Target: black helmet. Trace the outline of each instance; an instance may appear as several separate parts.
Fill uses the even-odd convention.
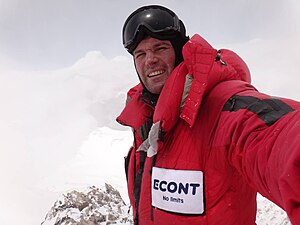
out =
[[[177,16],[174,12],[169,9],[162,6],[156,5],[151,5],[147,6],[144,6],[134,11],[126,20],[123,27],[122,37],[124,46],[131,55],[134,50],[140,42],[146,36],[150,36],[162,40],[169,40],[173,46],[176,56],[176,60],[175,65],[179,64],[182,60],[182,55],[181,51],[183,46],[189,39],[186,35],[186,31],[183,23]]]

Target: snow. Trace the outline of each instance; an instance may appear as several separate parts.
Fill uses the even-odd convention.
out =
[[[138,82],[131,59],[126,57],[106,58],[99,52],[94,51],[88,53],[71,67],[53,71],[17,71],[3,67],[0,63],[0,100],[1,104],[0,117],[0,148],[1,154],[0,161],[1,179],[0,196],[1,201],[0,210],[1,224],[25,225],[40,224],[48,211],[61,194],[74,189],[83,188],[93,185],[101,187],[105,182],[110,184],[121,192],[123,198],[128,204],[123,159],[132,141],[132,135],[129,128],[123,128],[115,122],[115,118],[123,106],[127,89]],[[285,213],[266,200],[259,196],[258,200],[260,205],[258,225],[272,224],[287,224]],[[274,74],[274,79],[269,80],[267,87],[276,87],[281,85],[280,74]],[[284,93],[290,96],[297,96],[297,82],[293,82]],[[272,69],[281,73],[285,68],[275,68],[281,65],[276,63]],[[250,63],[255,66],[254,57],[249,54]],[[265,84],[256,78],[262,91]],[[247,51],[243,48],[241,52],[245,55]],[[272,90],[278,93],[281,89]],[[249,46],[254,49],[253,43]]]
[[[74,187],[83,189],[86,187],[94,185],[94,186],[101,187],[106,183],[110,184],[120,192],[124,201],[128,202],[126,186],[126,180],[124,170],[124,156],[126,156],[129,146],[131,146],[133,138],[130,131],[120,131],[111,129],[107,127],[100,128],[97,128],[89,134],[88,138],[83,143],[79,151],[65,164],[58,168],[56,172],[42,180],[40,187],[44,189],[49,189],[55,192],[63,192],[67,190],[72,190]]]

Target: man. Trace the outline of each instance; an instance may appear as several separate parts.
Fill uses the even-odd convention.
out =
[[[172,11],[164,7],[152,5],[139,8],[128,17],[123,28],[123,45],[133,57],[140,84],[129,90],[127,103],[117,122],[133,128],[134,142],[125,161],[129,196],[133,209],[135,224],[163,224],[254,225],[256,217],[256,193],[259,192],[285,210],[293,224],[300,224],[300,103],[288,99],[274,98],[259,92],[250,84],[250,74],[247,66],[239,56],[228,50],[216,50],[198,34],[191,38],[187,37],[184,25]]]

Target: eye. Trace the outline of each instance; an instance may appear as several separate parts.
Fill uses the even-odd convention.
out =
[[[161,52],[162,51],[166,50],[168,48],[164,47],[161,47],[157,50]]]
[[[158,52],[163,52],[168,50],[172,48],[172,46],[171,45],[163,44],[161,45],[156,46],[155,51]]]
[[[156,51],[160,51],[160,52],[165,50],[168,49],[166,46],[161,46],[157,48],[156,47]]]
[[[134,54],[135,59],[141,58],[141,57],[145,56],[145,52],[138,52]]]

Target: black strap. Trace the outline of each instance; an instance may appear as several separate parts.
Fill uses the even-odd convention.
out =
[[[282,117],[290,112],[294,111],[294,109],[284,102],[282,100],[274,98],[264,99],[259,99],[252,96],[242,96],[234,95],[228,100],[224,106],[222,111],[233,111],[235,112],[241,109],[246,109],[256,114],[267,126],[271,126],[273,124]]]

